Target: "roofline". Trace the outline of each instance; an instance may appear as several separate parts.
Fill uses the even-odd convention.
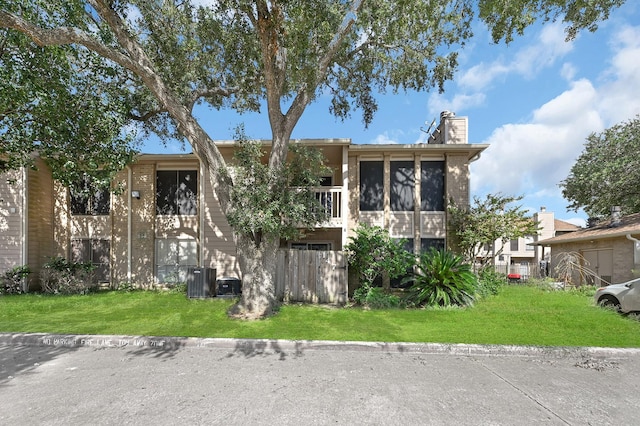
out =
[[[405,149],[445,151],[481,151],[489,147],[489,144],[352,144],[349,150],[360,151],[377,151],[386,150]]]
[[[626,231],[619,232],[600,235],[592,235],[594,236],[585,235],[569,238],[563,239],[556,241],[552,241],[555,239],[561,237],[556,237],[532,243],[529,243],[529,245],[543,246],[548,246],[565,243],[579,242],[591,240],[598,240],[611,238],[624,237],[634,235],[640,236],[640,230],[632,231]]]
[[[310,138],[296,139],[292,138],[289,143],[296,143],[314,145],[351,145],[352,143],[351,138]],[[214,145],[227,146],[232,146],[236,144],[236,140],[214,140]],[[265,145],[272,145],[272,139],[253,139],[251,140],[259,142]]]
[[[140,153],[135,156],[134,162],[139,161],[151,161],[182,160],[189,160],[191,161],[200,159],[193,153],[179,153],[181,154],[173,153],[164,154],[154,153]]]

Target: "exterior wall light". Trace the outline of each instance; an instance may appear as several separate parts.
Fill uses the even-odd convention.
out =
[[[132,191],[131,192],[131,197],[136,199],[140,199],[140,191],[134,190]]]

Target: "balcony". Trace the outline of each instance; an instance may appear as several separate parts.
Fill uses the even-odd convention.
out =
[[[317,200],[325,207],[329,213],[329,217],[328,221],[317,226],[319,228],[323,228],[342,227],[344,219],[343,216],[343,192],[343,186],[324,186],[314,188],[314,192]]]

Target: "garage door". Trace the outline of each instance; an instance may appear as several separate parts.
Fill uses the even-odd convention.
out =
[[[583,251],[582,253],[585,262],[584,267],[590,272],[586,277],[586,283],[589,284],[598,286],[611,284],[613,268],[613,249],[601,249],[599,250],[591,250]]]

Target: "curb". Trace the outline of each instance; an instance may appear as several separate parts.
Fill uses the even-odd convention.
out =
[[[626,358],[640,356],[640,348],[567,347],[460,344],[393,342],[335,341],[313,340],[306,341],[255,339],[209,338],[154,336],[71,335],[40,333],[0,333],[0,346],[24,346],[49,347],[75,349],[85,347],[100,349],[131,349],[165,351],[174,351],[186,348],[205,348],[225,349],[245,353],[278,353],[291,352],[299,354],[305,351],[348,351],[369,352],[471,356],[504,356],[550,358]]]

